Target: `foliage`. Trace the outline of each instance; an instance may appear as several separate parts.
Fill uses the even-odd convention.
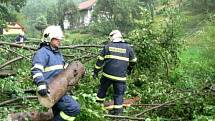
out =
[[[214,98],[214,83],[215,77],[214,50],[215,22],[214,13],[207,14],[197,13],[184,8],[182,12],[177,8],[171,8],[167,5],[162,12],[155,14],[154,19],[152,19],[150,11],[146,9],[141,5],[138,5],[138,8],[134,8],[137,12],[129,23],[124,26],[132,24],[131,30],[126,30],[129,34],[125,37],[128,42],[132,44],[136,52],[138,59],[137,65],[130,76],[128,76],[126,93],[125,98],[129,98],[137,96],[141,97],[140,104],[161,104],[170,101],[169,105],[164,105],[159,108],[147,112],[140,117],[147,117],[147,120],[192,120],[196,121],[203,120],[214,120],[215,107]],[[76,86],[72,91],[74,97],[81,105],[81,113],[76,120],[92,121],[96,120],[101,121],[110,120],[102,116],[107,113],[100,104],[95,102],[96,93],[98,88],[99,80],[92,79],[92,73],[96,58],[90,60],[82,57],[89,54],[92,57],[98,54],[100,49],[94,48],[77,48],[69,50],[62,50],[63,54],[71,55],[65,58],[68,61],[78,58],[84,64],[86,71],[84,78],[82,78],[80,84]],[[28,95],[23,93],[25,89],[36,87],[32,83],[32,78],[30,72],[31,62],[24,59],[21,61],[14,63],[12,67],[6,67],[16,71],[18,75],[0,79],[0,90],[1,102],[5,100]],[[37,102],[39,101],[23,99],[23,101],[18,101],[14,103],[0,107],[0,119],[5,120],[8,113],[13,112],[17,112],[30,111],[34,110],[39,111],[46,110]],[[105,41],[106,36],[99,37],[91,34],[82,34],[78,31],[65,31],[65,40],[61,42],[65,45],[88,44],[96,45]],[[107,34],[112,29],[120,28],[121,25],[114,20],[120,21],[119,16],[115,19],[107,19],[103,16],[100,16],[102,21],[95,21],[90,29],[99,32],[98,34]],[[124,115],[133,116],[146,110],[152,107],[132,106],[124,110]],[[10,53],[3,48],[0,48],[0,63],[2,64],[18,55]],[[12,48],[9,46],[5,47],[9,49],[13,49],[18,53],[30,58],[32,54],[30,51]],[[124,15],[124,11],[120,12],[122,6],[119,0],[117,5],[113,4],[115,11],[118,10],[119,15]],[[112,98],[112,89],[109,89],[107,95],[107,102]],[[10,42],[14,37],[9,37],[1,36],[0,39]],[[112,9],[108,9],[109,3],[104,3],[108,5],[103,9],[112,12],[117,15]],[[156,1],[163,5],[168,4],[168,0]],[[104,0],[102,2],[117,2],[113,0],[108,1]],[[192,1],[186,1],[184,4],[190,3]],[[40,17],[38,13],[35,18]],[[123,0],[126,4],[128,2]],[[54,21],[56,19],[52,16]]]
[[[47,21],[45,17],[43,16],[41,16],[36,19],[35,28],[40,31],[41,31],[41,33],[42,35],[42,31],[47,27]]]
[[[22,8],[22,14],[18,16],[20,16],[23,18],[19,19],[20,24],[21,22],[24,27],[25,27],[27,31],[26,32],[29,36],[34,37],[40,37],[40,35],[41,31],[37,31],[35,28],[35,23],[37,22],[36,19],[42,16],[45,16],[46,18],[47,11],[49,7],[49,6],[53,6],[57,1],[58,0],[27,0],[26,6]]]
[[[20,10],[24,5],[25,7],[26,0],[2,0],[1,2],[0,0],[1,5],[0,6],[0,28],[4,28],[6,26],[6,22],[12,22],[16,21],[16,15],[15,13],[14,15],[15,11],[20,12]]]
[[[192,8],[198,12],[201,12],[214,11],[215,3],[215,1],[213,0],[188,0],[187,5]]]
[[[177,65],[179,57],[178,56],[180,49],[181,41],[177,40],[176,38],[178,35],[180,27],[180,20],[179,13],[177,13],[177,8],[176,10],[172,9],[166,11],[164,15],[165,17],[166,18],[159,22],[161,23],[159,27],[160,28],[154,28],[153,25],[156,21],[153,21],[150,17],[150,15],[147,10],[143,9],[142,13],[143,19],[141,20],[137,20],[136,23],[137,28],[132,31],[129,36],[130,41],[134,44],[135,50],[136,50],[138,59],[143,61],[138,62],[139,67],[142,67],[139,69],[148,69],[157,74],[161,72],[161,70],[166,73],[165,74],[166,78],[168,78],[170,70],[171,71]],[[159,29],[160,31],[156,30]]]
[[[124,32],[128,32],[130,30],[134,27],[134,19],[139,17],[138,2],[138,0],[131,0],[133,1],[127,0],[119,0],[121,1],[115,0],[98,0],[96,4],[94,13],[93,14],[93,22],[94,22],[91,28],[92,28],[93,31],[96,32],[104,34],[110,33],[109,32],[114,29],[119,29]]]
[[[23,8],[26,4],[26,0],[10,0],[11,5],[14,6],[15,10],[18,12],[20,12],[21,8]]]
[[[59,24],[63,29],[64,27],[64,21],[65,17],[67,18],[70,23],[72,27],[75,27],[79,21],[79,13],[78,9],[76,5],[73,1],[63,0],[58,0],[57,4],[53,6],[50,7],[47,12],[47,17],[48,23],[53,24]]]

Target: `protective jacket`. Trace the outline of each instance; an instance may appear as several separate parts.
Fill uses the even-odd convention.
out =
[[[137,59],[136,58],[133,50],[129,44],[123,41],[118,41],[120,42],[112,42],[106,45],[101,52],[101,53],[98,57],[98,59],[95,65],[95,70],[93,71],[97,72],[101,70],[103,67],[103,76],[104,76],[113,80],[125,81],[126,79],[127,69],[129,65],[129,63],[133,63],[136,62]]]
[[[52,78],[56,75],[60,73],[64,68],[64,60],[62,55],[58,50],[54,50],[48,45],[43,45],[35,54],[33,57],[32,67],[31,71],[33,76],[34,82],[35,83],[37,84],[42,81],[46,81],[48,84]]]
[[[23,42],[27,40],[28,39],[24,36],[20,35],[18,35],[15,40],[15,42]]]

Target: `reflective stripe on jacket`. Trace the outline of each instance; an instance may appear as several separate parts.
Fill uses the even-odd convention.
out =
[[[54,77],[54,76],[58,74],[63,70],[64,62],[63,56],[61,54],[58,50],[53,51],[49,45],[46,45],[42,47],[34,54],[33,58],[32,67],[32,69],[31,70],[34,81],[37,85],[40,81],[47,81],[49,84],[49,80]]]
[[[129,44],[125,42],[111,42],[105,46],[98,57],[98,59],[95,65],[95,69],[100,70],[103,68],[103,76],[114,80],[118,80],[122,81],[126,80],[127,69],[129,64],[129,62],[136,62],[137,59],[136,58],[133,50]]]

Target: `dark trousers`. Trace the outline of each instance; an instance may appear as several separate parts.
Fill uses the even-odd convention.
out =
[[[126,83],[123,81],[118,81],[107,78],[103,76],[100,81],[100,85],[99,88],[97,95],[97,97],[101,98],[105,98],[106,96],[107,89],[111,86],[112,83],[113,86],[114,93],[113,95],[114,101],[114,105],[122,105],[123,103],[123,97],[126,90]]]
[[[72,97],[68,95],[64,95],[52,108],[54,116],[53,121],[67,121],[65,120],[60,116],[60,112],[62,111],[67,115],[73,117],[74,117],[80,113],[80,106],[77,101],[75,101]]]

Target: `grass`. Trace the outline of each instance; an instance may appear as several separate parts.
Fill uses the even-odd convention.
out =
[[[178,67],[175,72],[177,76],[178,74],[178,79],[175,85],[179,88],[195,90],[200,90],[205,87],[208,83],[213,84],[215,79],[215,63],[214,65],[215,55],[214,53],[215,49],[215,44],[214,40],[215,36],[215,23],[211,22],[215,20],[215,18],[212,18],[211,21],[206,21],[204,20],[205,16],[204,14],[199,14],[199,15],[195,13],[193,16],[190,13],[186,15],[189,21],[184,29],[185,34],[187,30],[189,36],[184,38],[183,38],[185,43],[185,47],[180,56],[181,60],[181,63],[179,67]],[[201,117],[197,115],[195,118],[200,119],[207,117],[208,116],[203,116],[204,114],[203,113]],[[194,22],[197,24],[201,22],[201,25],[196,25],[196,27],[192,21],[195,20],[200,22]],[[205,106],[207,106],[208,100],[209,99],[205,99]]]

